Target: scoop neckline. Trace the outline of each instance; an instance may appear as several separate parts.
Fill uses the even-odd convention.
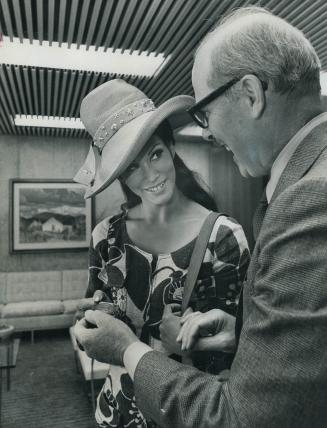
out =
[[[199,234],[198,234],[190,241],[181,247],[176,250],[169,253],[151,253],[141,248],[137,245],[134,242],[130,237],[127,230],[126,222],[127,212],[122,216],[123,230],[124,234],[127,239],[128,243],[132,245],[136,248],[142,253],[153,257],[164,258],[170,257],[175,254],[179,252],[184,250],[185,251],[190,245],[194,246]]]

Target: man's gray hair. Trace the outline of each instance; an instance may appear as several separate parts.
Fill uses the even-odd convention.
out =
[[[262,80],[267,82],[274,91],[282,93],[294,91],[304,94],[318,94],[320,90],[319,71],[321,66],[320,61],[312,45],[302,32],[280,18],[263,8],[251,6],[234,11],[222,19],[218,24],[203,40],[198,49],[202,49],[208,40],[213,42],[211,50],[211,69],[208,74],[207,84],[211,87],[217,86],[217,82],[222,80],[222,76],[227,80],[241,77],[247,74],[255,74]],[[235,25],[237,30],[232,29]]]

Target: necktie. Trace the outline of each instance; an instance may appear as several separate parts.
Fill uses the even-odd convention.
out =
[[[253,231],[254,239],[256,240],[259,234],[264,217],[265,216],[268,205],[266,194],[266,189],[265,189],[254,214],[253,221]]]

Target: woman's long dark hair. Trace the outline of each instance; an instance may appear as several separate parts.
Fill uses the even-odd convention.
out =
[[[197,174],[189,169],[177,153],[176,152],[173,160],[176,173],[176,186],[187,198],[195,202],[212,211],[217,211],[217,206],[213,198],[200,184],[197,178],[196,179]],[[168,121],[164,121],[158,127],[155,132],[169,148],[170,145],[175,144],[172,129]],[[121,187],[126,199],[126,204],[123,204],[122,208],[125,209],[131,208],[141,203],[141,198],[134,193],[129,188],[124,182],[120,180]]]

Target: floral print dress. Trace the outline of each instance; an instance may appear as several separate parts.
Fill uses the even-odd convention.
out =
[[[167,353],[160,341],[159,329],[165,305],[172,303],[181,303],[186,275],[196,239],[170,254],[150,254],[137,247],[129,238],[126,227],[126,211],[104,220],[96,226],[92,234],[89,261],[89,282],[86,297],[91,297],[96,289],[102,289],[116,305],[116,316],[126,322],[141,340],[156,350]],[[217,220],[213,228],[191,301],[194,309],[204,312],[214,308],[219,308],[235,316],[239,295],[250,258],[247,242],[241,226],[232,218],[222,215]],[[100,427],[155,427],[154,423],[146,420],[136,406],[132,380],[124,368],[111,365],[105,382],[97,400],[96,419]],[[221,369],[227,368],[228,361],[221,364]]]

